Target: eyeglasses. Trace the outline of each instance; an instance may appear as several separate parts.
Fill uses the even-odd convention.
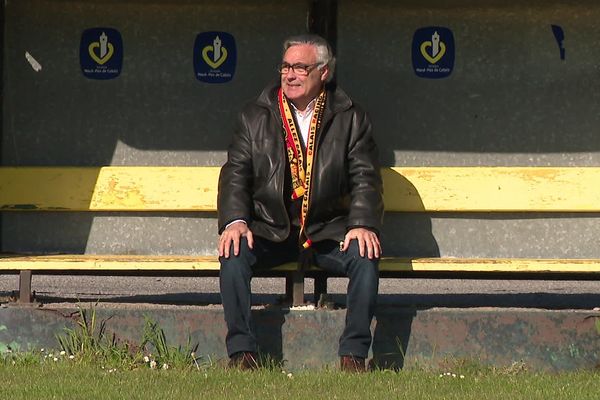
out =
[[[287,74],[291,70],[296,74],[302,76],[306,76],[314,69],[322,65],[321,63],[309,64],[310,65],[298,63],[291,65],[285,62],[277,66],[277,71],[281,74]]]

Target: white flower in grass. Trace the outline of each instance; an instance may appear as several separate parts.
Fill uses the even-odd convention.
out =
[[[155,369],[157,368],[157,364],[155,360],[151,360],[153,361],[150,361],[150,367],[151,369]]]
[[[146,363],[150,362],[150,358],[148,356],[144,356],[143,361],[144,359],[145,364]]]
[[[71,360],[75,358],[75,356],[73,355],[69,355],[69,359],[71,359]]]
[[[169,365],[166,363],[165,362],[162,366],[163,371],[164,370],[168,370],[169,369]]]
[[[57,362],[55,361],[58,361],[58,359],[59,358],[55,357],[54,356],[53,361]]]
[[[288,373],[287,376],[288,378],[292,379],[293,378],[293,374],[292,373]]]
[[[60,352],[60,355],[63,356],[66,354],[66,350],[65,352],[64,350]]]
[[[454,378],[461,377],[459,378],[464,379],[464,375],[460,375],[460,376],[454,373],[448,372],[446,372],[439,375],[440,378],[446,376]]]

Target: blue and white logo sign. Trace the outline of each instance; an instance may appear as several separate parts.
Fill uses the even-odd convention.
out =
[[[195,41],[194,50],[194,67],[196,78],[202,82],[213,83],[224,83],[232,80],[235,72],[236,64],[236,50],[235,39],[230,33],[212,31],[198,34]]]
[[[103,80],[115,78],[120,74],[122,68],[123,56],[123,42],[120,34],[116,29],[99,27],[85,30],[82,34],[80,48],[80,62],[82,71],[85,76],[91,79],[99,79]]]
[[[450,75],[454,67],[455,53],[454,38],[452,33],[448,28],[442,27],[425,27],[417,30],[413,36],[412,51],[412,60],[414,70],[417,76],[425,78],[435,79],[444,78]]]

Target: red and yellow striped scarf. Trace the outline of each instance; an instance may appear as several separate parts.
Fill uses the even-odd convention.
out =
[[[316,153],[316,135],[322,120],[326,98],[326,92],[322,91],[317,98],[313,114],[310,123],[308,136],[306,144],[306,167],[304,167],[304,157],[297,127],[287,99],[280,87],[278,95],[278,102],[285,135],[286,146],[291,174],[292,182],[292,200],[296,200],[302,198],[302,202],[300,218],[300,242],[304,248],[310,247],[311,241],[306,236],[304,230],[304,225],[308,211],[311,183],[311,175],[313,163]]]

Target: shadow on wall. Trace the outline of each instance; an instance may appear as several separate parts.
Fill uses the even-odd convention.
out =
[[[381,238],[384,255],[392,257],[396,256],[409,257],[436,257],[440,256],[439,246],[432,232],[432,225],[431,216],[425,212],[425,207],[417,189],[406,177],[390,169],[383,169],[383,176],[385,184],[384,195],[386,210],[403,209],[410,209],[412,212],[404,212],[386,211],[384,218],[384,226]],[[401,199],[402,204],[395,205]]]
[[[393,312],[386,312],[385,308],[380,308],[376,314],[376,322],[372,345],[372,356],[371,364],[372,368],[399,370],[404,367],[405,357],[407,353],[412,323],[416,313],[416,309],[407,309],[400,312],[397,309]]]

